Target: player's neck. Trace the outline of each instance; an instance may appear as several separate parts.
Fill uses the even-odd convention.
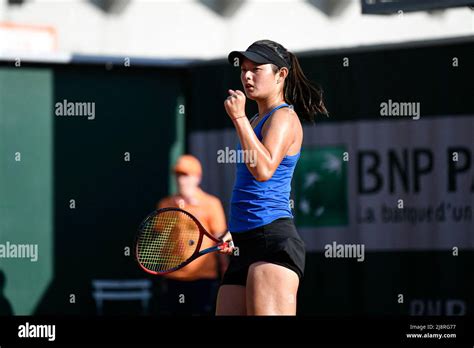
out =
[[[284,99],[283,99],[279,96],[280,97],[271,98],[263,100],[256,102],[258,103],[258,107],[259,113],[258,117],[261,118],[268,114],[271,110],[285,102]]]

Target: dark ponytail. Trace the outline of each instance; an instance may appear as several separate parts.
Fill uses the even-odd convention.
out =
[[[323,91],[318,84],[312,85],[303,72],[296,56],[292,53],[288,52],[291,65],[284,87],[284,96],[286,101],[294,106],[296,113],[301,116],[302,119],[314,122],[316,117],[317,113],[328,116],[328,112],[323,101]]]
[[[323,101],[323,91],[319,85],[311,83],[305,75],[296,56],[281,45],[271,40],[261,40],[256,42],[261,45],[264,45],[272,49],[284,60],[290,65],[288,76],[286,78],[284,88],[284,97],[286,102],[292,105],[300,118],[314,123],[317,113],[328,116],[328,112]],[[276,74],[280,68],[273,64],[273,70]]]

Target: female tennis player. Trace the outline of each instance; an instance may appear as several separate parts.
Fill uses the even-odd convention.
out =
[[[228,90],[229,95],[224,104],[227,113],[233,122],[240,141],[238,148],[252,160],[237,164],[236,178],[231,201],[229,232],[223,240],[233,240],[239,251],[226,248],[222,252],[231,255],[229,266],[224,276],[218,293],[216,315],[295,315],[297,290],[304,271],[305,257],[305,247],[295,228],[289,202],[293,172],[299,158],[303,137],[301,120],[314,121],[316,113],[327,114],[322,98],[322,90],[312,85],[305,76],[295,55],[276,42],[268,40],[254,42],[246,51],[232,51],[228,57],[230,63],[241,68],[241,81],[245,92]],[[257,102],[259,112],[250,120],[246,117],[245,109],[246,97]]]

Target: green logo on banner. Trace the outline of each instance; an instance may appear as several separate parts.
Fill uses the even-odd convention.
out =
[[[300,159],[295,170],[293,183],[294,201],[294,209],[295,221],[299,226],[306,227],[339,226],[348,224],[347,183],[347,162],[343,160],[345,149],[342,145],[327,147],[309,148],[302,150]]]

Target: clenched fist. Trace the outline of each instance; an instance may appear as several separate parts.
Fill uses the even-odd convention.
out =
[[[246,96],[242,91],[238,90],[235,91],[230,89],[228,90],[229,96],[225,101],[224,104],[226,111],[231,119],[234,120],[238,118],[246,116],[245,109]]]

